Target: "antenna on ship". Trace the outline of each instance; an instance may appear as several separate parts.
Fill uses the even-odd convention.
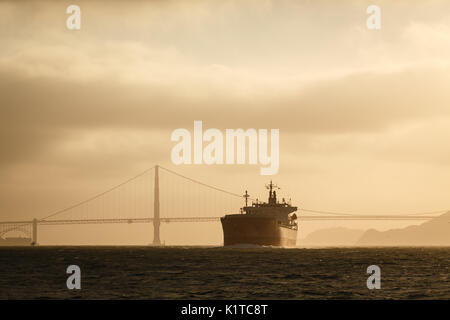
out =
[[[269,203],[275,203],[276,201],[276,195],[275,191],[273,191],[274,188],[279,189],[281,189],[278,186],[273,184],[272,180],[271,180],[269,185],[266,185],[266,188],[269,189]]]
[[[270,184],[266,185],[266,188],[270,190],[271,193],[272,191],[272,189],[279,189],[281,188],[274,184],[273,183],[271,179]]]
[[[248,199],[250,196],[247,191],[246,189],[244,196],[243,194],[243,196],[245,199],[245,205],[247,208],[248,204]]]

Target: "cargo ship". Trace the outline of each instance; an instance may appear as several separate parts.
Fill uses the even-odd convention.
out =
[[[241,208],[241,213],[225,215],[221,220],[224,238],[224,246],[245,245],[271,246],[284,247],[295,247],[296,245],[298,226],[296,213],[297,209],[284,199],[280,203],[277,199],[277,195],[274,189],[279,188],[271,182],[266,187],[269,191],[268,203],[256,201],[249,207],[248,202],[249,194],[245,191],[245,207]]]

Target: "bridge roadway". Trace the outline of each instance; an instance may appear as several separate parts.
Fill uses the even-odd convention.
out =
[[[349,216],[327,215],[318,216],[316,215],[300,215],[298,218],[299,221],[332,220],[411,220],[429,220],[438,216],[423,216],[387,215],[355,215]],[[106,218],[104,219],[73,219],[51,220],[37,220],[38,225],[57,225],[80,224],[94,224],[141,223],[152,223],[155,218]],[[173,222],[211,222],[220,221],[220,217],[174,217],[168,218],[160,217],[160,222],[168,223]],[[22,224],[31,224],[34,222],[32,221],[8,221],[0,222],[0,225],[13,224],[19,225]]]

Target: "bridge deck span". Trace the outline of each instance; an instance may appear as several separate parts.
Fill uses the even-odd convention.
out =
[[[372,215],[338,216],[334,216],[330,215],[326,216],[321,216],[303,215],[298,217],[298,221],[304,221],[327,220],[331,221],[340,220],[407,220],[411,221],[428,220],[435,218],[437,216],[415,216],[393,215],[389,216],[385,215]],[[151,223],[155,220],[152,218],[111,218],[109,219],[76,219],[54,220],[39,220],[36,222],[40,225],[56,225],[79,224],[100,224],[141,223]],[[220,217],[175,217],[167,218],[161,217],[160,222],[168,223],[173,222],[211,222],[220,221]],[[34,221],[5,221],[0,223],[0,225],[11,224],[32,224]]]

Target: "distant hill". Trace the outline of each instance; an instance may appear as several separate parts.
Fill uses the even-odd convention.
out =
[[[450,246],[450,211],[440,216],[424,223],[420,225],[411,226],[400,229],[393,229],[385,231],[378,231],[373,229],[365,230],[352,229],[341,227],[331,228],[314,231],[298,241],[298,246],[309,246],[313,247],[318,246],[378,246]]]
[[[342,227],[334,227],[336,228],[331,228],[319,230],[313,232],[309,234],[304,238],[299,241],[298,245],[301,246],[354,246],[357,241],[363,234],[364,230],[350,229]]]
[[[417,226],[411,226],[400,229],[394,229],[382,232],[371,229],[366,231],[356,243],[357,246],[450,246],[450,211],[440,216]]]

